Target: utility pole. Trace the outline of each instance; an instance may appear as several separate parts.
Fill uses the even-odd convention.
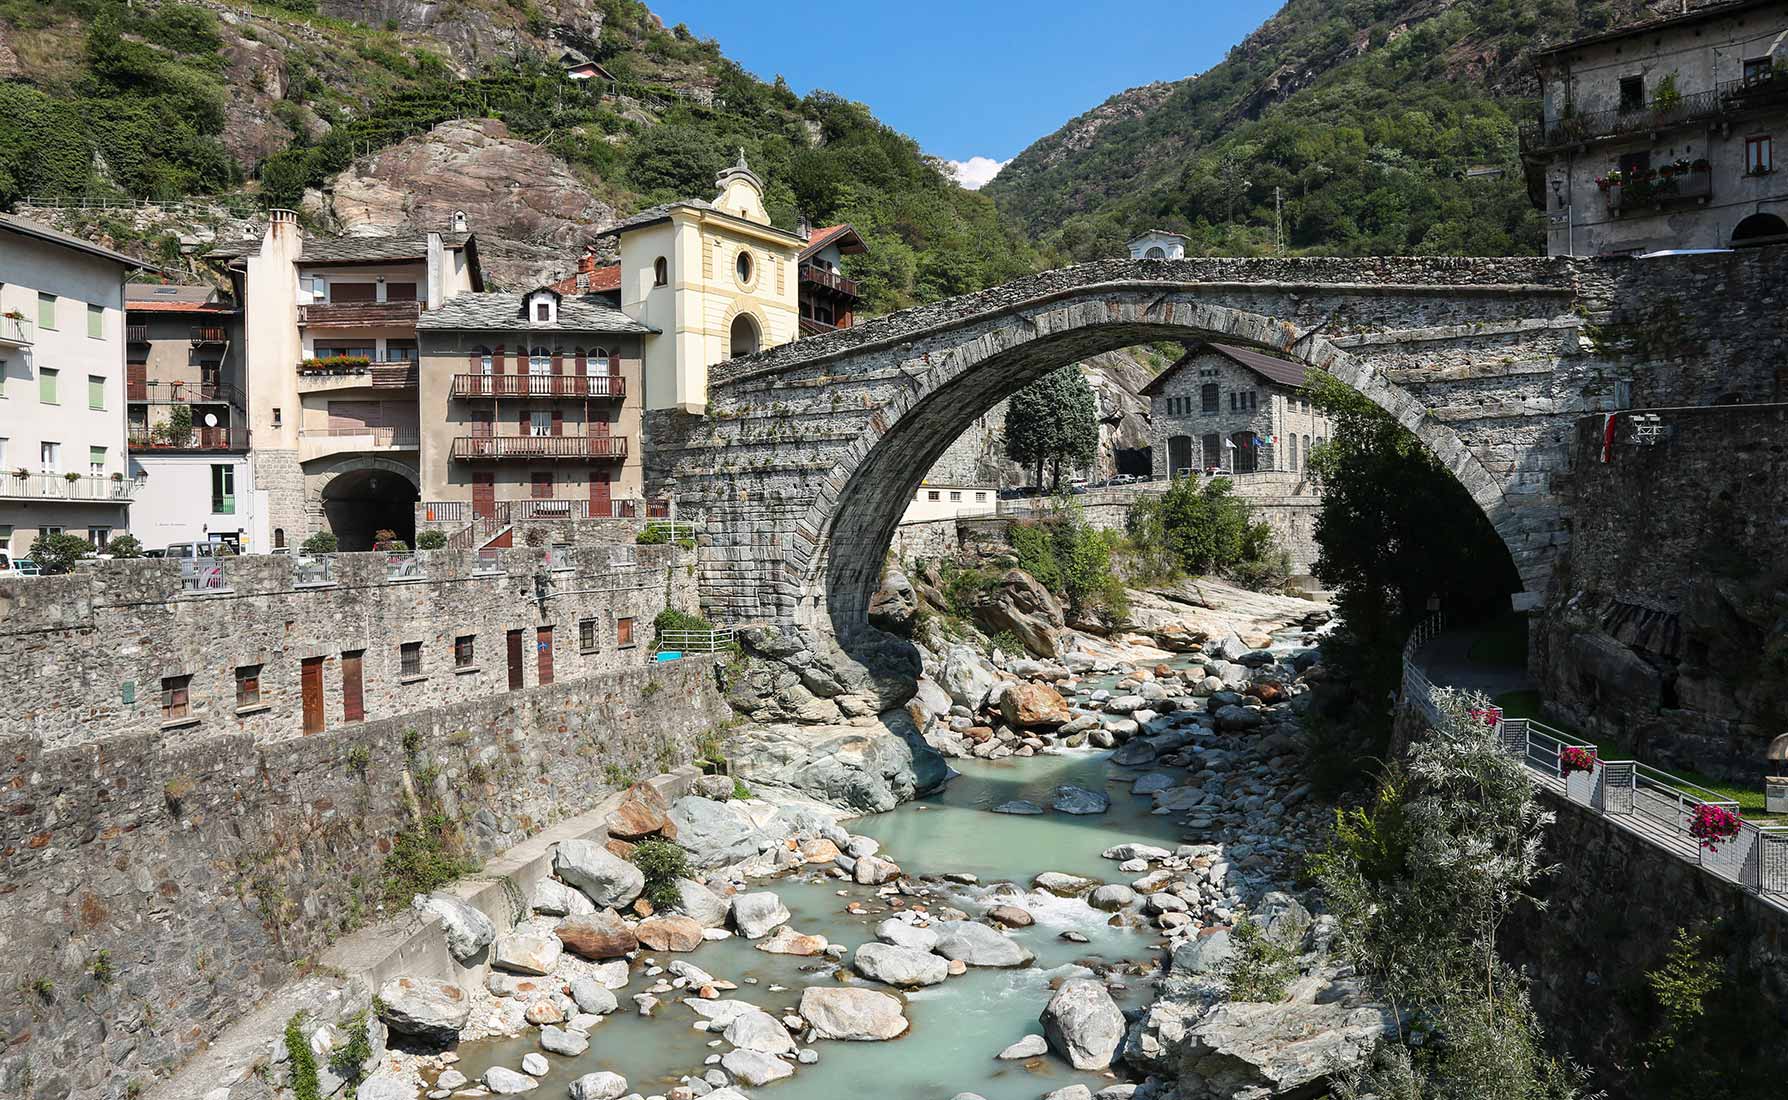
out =
[[[1282,200],[1281,187],[1275,185],[1275,254],[1283,256],[1282,215]]]

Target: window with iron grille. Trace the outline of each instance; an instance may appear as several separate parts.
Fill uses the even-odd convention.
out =
[[[597,648],[596,619],[582,619],[578,624],[580,650],[585,653],[594,652]]]
[[[400,675],[406,677],[421,676],[423,664],[422,643],[417,642],[405,642],[400,644]]]
[[[190,716],[190,705],[189,694],[191,675],[170,676],[161,679],[162,697],[162,709],[164,721],[169,720],[183,719]]]
[[[454,647],[455,661],[456,667],[463,668],[471,667],[474,661],[474,635],[456,637]]]
[[[262,665],[239,666],[235,668],[236,690],[236,705],[238,709],[256,706],[261,702],[260,677]]]

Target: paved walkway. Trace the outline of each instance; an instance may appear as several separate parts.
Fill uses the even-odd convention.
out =
[[[1435,685],[1480,691],[1492,697],[1515,691],[1532,690],[1537,687],[1524,666],[1496,666],[1473,662],[1469,656],[1470,648],[1487,632],[1477,628],[1449,628],[1422,647],[1414,656],[1414,662]]]

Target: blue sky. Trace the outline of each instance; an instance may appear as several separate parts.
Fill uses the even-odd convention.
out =
[[[1067,0],[899,0],[837,0],[828,4],[804,0],[749,4],[716,0],[659,0],[652,9],[669,25],[684,21],[698,36],[717,38],[726,54],[767,81],[780,73],[799,94],[821,87],[870,105],[880,119],[917,139],[925,151],[958,162],[971,162],[966,171],[977,182],[1032,142],[1121,90],[1150,82],[1183,78],[1208,68],[1278,8],[1282,0],[1071,2]]]

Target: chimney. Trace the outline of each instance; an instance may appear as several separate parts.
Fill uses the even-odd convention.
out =
[[[427,234],[427,248],[426,271],[427,283],[426,304],[429,311],[441,308],[443,297],[444,267],[444,247],[441,235],[435,231]],[[456,215],[456,224],[464,215]]]
[[[594,249],[586,247],[579,260],[577,269],[579,274],[592,276],[597,266],[597,261]]]
[[[812,227],[807,217],[804,213],[799,216],[797,230],[798,234],[803,241],[809,241],[811,237]]]
[[[465,233],[468,229],[468,222],[466,213],[462,210],[456,210],[453,215],[452,220],[452,228],[455,233]]]

